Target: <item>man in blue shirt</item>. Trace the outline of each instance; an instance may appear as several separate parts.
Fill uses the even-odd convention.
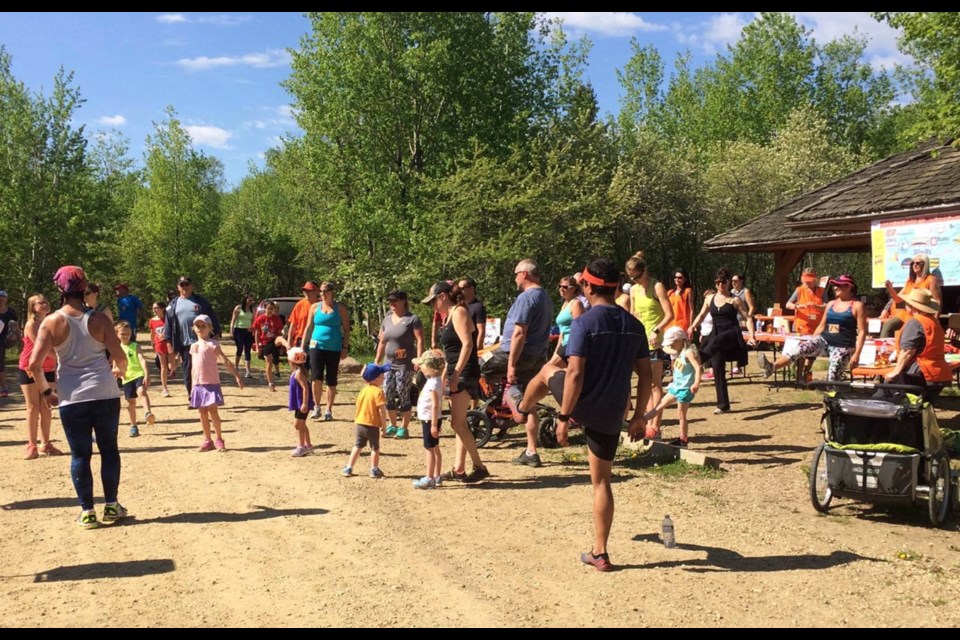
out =
[[[505,373],[507,385],[505,398],[513,387],[513,393],[519,393],[546,363],[550,330],[553,319],[553,302],[540,283],[541,279],[537,263],[531,259],[524,259],[517,264],[514,271],[516,285],[521,292],[507,314],[499,349],[494,350],[491,357],[481,365],[481,373],[488,381],[498,381]],[[534,413],[525,418],[527,438],[527,449],[514,459],[514,463],[537,467],[542,466],[537,450],[537,419]],[[521,423],[521,418],[515,413],[514,417]]]
[[[581,561],[601,571],[612,569],[607,552],[607,543],[614,513],[614,501],[610,483],[612,465],[620,439],[624,412],[630,399],[630,384],[632,373],[637,373],[636,400],[628,431],[631,440],[642,439],[645,429],[644,411],[651,391],[651,373],[646,329],[636,318],[615,304],[614,298],[619,288],[619,271],[611,260],[597,258],[582,271],[581,286],[592,307],[572,322],[566,349],[567,368],[547,364],[530,383],[522,399],[514,401],[517,412],[534,406],[550,391],[560,404],[557,426],[557,438],[560,446],[567,446],[569,421],[572,416],[583,427],[589,451],[589,464],[594,493],[593,506],[595,538],[591,552],[581,554]]]
[[[135,343],[138,325],[140,320],[144,314],[142,301],[136,296],[130,293],[128,285],[124,283],[118,283],[114,288],[117,296],[118,312],[118,319],[127,321],[131,327],[133,335],[132,339]]]
[[[166,308],[165,329],[166,340],[171,343],[173,352],[178,354],[182,363],[184,383],[189,397],[192,390],[192,361],[189,347],[198,340],[193,328],[193,322],[198,315],[205,314],[211,318],[213,327],[213,335],[219,337],[221,330],[220,323],[209,302],[204,298],[194,293],[194,286],[190,277],[184,276],[178,279],[179,296],[170,302]]]

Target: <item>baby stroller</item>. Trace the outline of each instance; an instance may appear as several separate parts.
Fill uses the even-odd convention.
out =
[[[915,386],[867,383],[815,382],[809,386],[830,389],[824,396],[825,412],[822,421],[825,442],[814,450],[809,479],[810,498],[817,512],[826,513],[834,496],[879,504],[926,504],[931,524],[939,527],[945,522],[950,505],[951,477],[950,463],[932,405],[923,399],[921,388]],[[870,394],[877,391],[893,394],[883,398]]]
[[[467,411],[467,424],[474,436],[478,447],[484,447],[492,438],[503,440],[508,429],[517,424],[512,416],[512,412],[503,400],[505,384],[504,380],[493,383],[481,375],[480,384],[480,404],[478,409]],[[536,408],[538,416],[538,444],[546,449],[559,447],[556,436],[556,412],[554,408],[539,403]]]

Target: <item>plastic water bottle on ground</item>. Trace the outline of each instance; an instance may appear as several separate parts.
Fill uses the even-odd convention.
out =
[[[662,538],[665,548],[675,548],[676,546],[674,527],[673,523],[669,515],[666,515],[662,524]]]

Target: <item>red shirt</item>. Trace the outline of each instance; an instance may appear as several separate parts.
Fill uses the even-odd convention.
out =
[[[263,345],[273,343],[276,337],[282,333],[283,323],[278,315],[268,316],[264,314],[258,317],[253,323],[252,328],[258,338],[258,344]]]
[[[165,320],[154,317],[149,320],[149,327],[151,334],[151,340],[154,346],[155,351],[159,351],[157,346],[159,342],[162,342],[166,340],[165,331]]]

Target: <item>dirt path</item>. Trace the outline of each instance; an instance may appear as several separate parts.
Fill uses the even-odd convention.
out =
[[[955,513],[944,530],[929,527],[923,509],[885,510],[847,502],[821,517],[809,505],[805,475],[812,449],[820,441],[818,396],[739,380],[732,384],[733,413],[712,415],[713,387],[706,387],[691,410],[693,447],[723,459],[724,474],[672,474],[618,464],[615,468],[616,517],[610,543],[611,558],[621,571],[603,575],[577,561],[592,539],[590,484],[584,464],[564,463],[558,450],[544,454],[550,463],[537,470],[509,464],[524,444],[519,429],[481,451],[494,476],[479,486],[449,485],[437,491],[417,492],[409,484],[423,473],[423,449],[418,439],[384,442],[383,481],[367,478],[368,458],[360,459],[352,479],[339,476],[352,441],[352,403],[360,381],[346,377],[332,423],[310,422],[318,453],[300,460],[289,457],[296,440],[284,393],[270,394],[262,381],[243,391],[226,385],[225,434],[228,453],[199,453],[199,424],[181,386],[172,386],[174,398],[154,397],[159,423],[132,440],[121,425],[123,472],[120,497],[134,517],[115,527],[83,532],[71,522],[78,511],[66,457],[23,461],[23,406],[18,393],[0,405],[0,454],[7,460],[0,484],[0,626],[197,626],[960,626],[960,537]],[[675,519],[678,549],[668,550],[659,542],[660,521],[667,512]],[[955,429],[960,422],[955,401],[940,414]],[[441,443],[448,468],[454,451],[448,428]],[[66,449],[59,422],[54,420],[55,440]],[[665,435],[674,435],[676,421],[670,412]]]

